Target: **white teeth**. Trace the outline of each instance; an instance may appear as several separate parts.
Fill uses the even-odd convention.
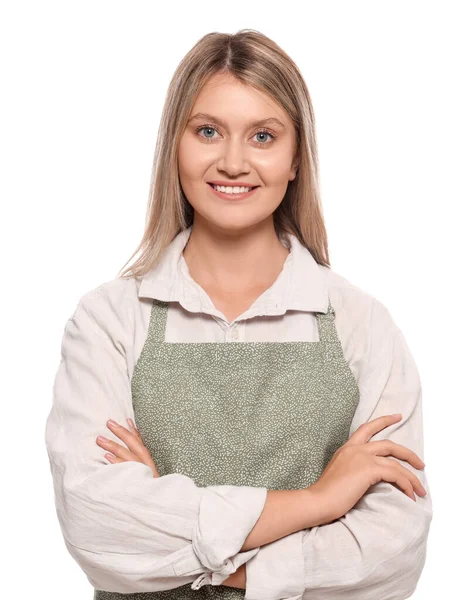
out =
[[[254,188],[249,187],[245,187],[233,186],[235,187],[227,186],[223,186],[211,184],[216,190],[221,192],[230,194],[235,193],[235,194],[247,192],[251,190],[252,189]]]

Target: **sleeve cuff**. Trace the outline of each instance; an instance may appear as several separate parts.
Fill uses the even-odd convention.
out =
[[[259,548],[255,548],[244,552],[239,553],[235,556],[230,558],[222,568],[217,571],[201,574],[191,585],[192,590],[198,590],[204,585],[211,585],[218,586],[240,567],[241,565],[249,560],[259,552]]]
[[[191,545],[172,563],[176,575],[199,575],[192,585],[192,589],[198,589],[206,584],[219,585],[242,565],[259,552],[259,547],[241,553],[245,540],[260,517],[266,502],[267,488],[261,487],[219,485],[201,488],[202,496],[200,500],[198,517],[192,535]]]
[[[302,598],[305,588],[305,580],[303,548],[303,539],[304,529],[260,547],[259,551],[246,565],[246,591],[244,600],[298,600]]]
[[[198,518],[192,534],[192,545],[197,557],[204,567],[213,572],[219,571],[225,567],[229,558],[239,553],[247,537],[260,517],[266,502],[267,488],[261,487],[219,485],[202,488],[203,494],[200,501]]]

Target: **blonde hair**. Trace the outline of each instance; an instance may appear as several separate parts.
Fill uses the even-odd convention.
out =
[[[135,251],[118,274],[122,278],[142,276],[155,266],[164,250],[177,234],[192,225],[194,210],[184,195],[180,184],[178,170],[178,148],[193,106],[202,88],[211,77],[218,73],[229,73],[241,82],[249,85],[271,96],[286,112],[293,122],[296,133],[296,153],[298,157],[298,169],[295,179],[289,182],[285,196],[273,215],[276,233],[285,240],[287,232],[293,234],[307,248],[318,263],[330,267],[326,231],[321,203],[319,183],[319,171],[314,114],[308,89],[295,63],[277,44],[260,32],[250,29],[243,29],[234,34],[214,32],[204,35],[181,60],[170,83],[165,100],[156,143],[143,237]],[[139,258],[127,269],[123,270],[127,263],[140,252]]]

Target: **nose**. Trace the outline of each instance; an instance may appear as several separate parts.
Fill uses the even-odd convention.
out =
[[[243,145],[239,139],[231,139],[225,144],[220,145],[222,150],[217,165],[218,170],[226,172],[231,176],[235,176],[240,174],[250,172],[247,154],[247,149],[244,143]]]

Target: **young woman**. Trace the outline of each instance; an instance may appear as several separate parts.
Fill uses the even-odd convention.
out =
[[[423,462],[422,396],[418,372],[402,333],[383,304],[331,269],[319,192],[314,117],[307,86],[293,61],[272,41],[253,29],[231,34],[210,33],[197,42],[178,67],[167,94],[156,150],[146,227],[136,262],[116,278],[83,295],[65,328],[46,434],[58,515],[67,548],[94,587],[96,600],[115,600],[149,592],[146,598],[191,599],[199,595],[213,598],[262,600],[300,598],[359,600],[408,597],[414,591],[424,565],[432,508]]]

